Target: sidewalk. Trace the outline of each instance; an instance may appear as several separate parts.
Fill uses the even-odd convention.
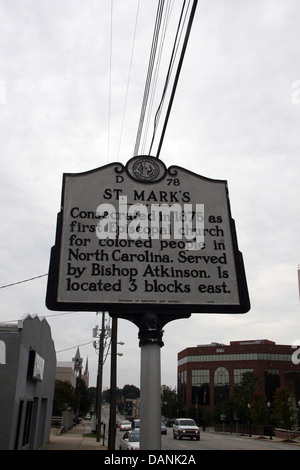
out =
[[[79,424],[68,431],[68,432],[58,435],[58,431],[55,427],[51,429],[50,438],[49,442],[41,446],[38,450],[107,450],[107,442],[103,447],[103,439],[101,436],[100,442],[97,442],[95,437],[88,437],[87,435],[90,431],[90,427]]]

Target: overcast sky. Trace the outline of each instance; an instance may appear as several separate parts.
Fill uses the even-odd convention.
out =
[[[242,315],[193,314],[190,318],[166,324],[162,351],[162,384],[176,387],[177,353],[184,348],[204,343],[267,338],[279,344],[290,344],[300,339],[300,312],[297,270],[300,259],[299,177],[300,161],[300,0],[199,0],[198,6],[160,158],[167,166],[178,165],[206,177],[228,181],[232,215],[236,224],[239,248],[243,253],[251,304],[251,311]],[[111,2],[106,0],[0,0],[0,127],[1,137],[0,192],[1,217],[0,232],[0,286],[47,274],[51,247],[55,242],[56,216],[60,209],[62,174],[87,171],[116,161],[125,163],[133,156],[158,2],[150,0],[114,0],[111,30]],[[92,328],[102,320],[95,312],[64,314],[47,310],[45,303],[47,276],[0,290],[0,322],[18,320],[26,313],[45,316],[50,324],[58,361],[71,361],[79,344],[84,363],[88,356],[91,386],[96,384],[97,355],[92,345]],[[128,384],[140,385],[140,352],[137,327],[127,321],[119,320],[119,339],[126,343],[118,348],[124,355],[118,359],[118,387]],[[171,44],[182,1],[175,0],[166,43]],[[103,387],[109,387],[109,357],[104,368]],[[124,109],[131,57],[132,62],[125,114]],[[132,49],[138,3],[139,11],[133,54]],[[163,57],[162,62],[165,67],[168,59]],[[109,46],[112,36],[112,54]]]

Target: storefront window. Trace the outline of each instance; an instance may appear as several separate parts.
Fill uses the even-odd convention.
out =
[[[235,385],[239,385],[241,382],[244,374],[249,372],[253,373],[255,371],[252,369],[234,369],[234,383]]]
[[[209,376],[209,370],[192,370],[192,404],[202,406],[209,406],[210,402]]]
[[[229,374],[227,369],[223,367],[220,367],[215,370],[214,377],[214,394],[215,404],[228,398],[229,396]]]
[[[280,387],[280,381],[279,370],[275,369],[265,369],[264,373],[265,383],[265,394],[267,398],[268,401],[272,402],[275,393],[277,388]]]

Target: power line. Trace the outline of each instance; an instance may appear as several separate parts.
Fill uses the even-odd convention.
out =
[[[125,98],[123,113],[121,128],[119,143],[118,154],[118,159],[119,157],[121,143],[123,131],[125,114],[127,102],[128,92],[130,80],[132,65],[133,56],[135,43],[136,34],[138,19],[139,14],[140,0],[138,0],[137,10],[135,22],[134,32],[132,46],[130,62],[129,67],[128,77]]]
[[[188,7],[183,18],[186,1],[184,1],[181,12],[178,24],[175,38],[170,60],[166,79],[162,95],[154,120],[154,128],[151,142],[149,152],[150,156],[155,137],[158,124],[160,118],[163,105],[170,80],[176,56],[179,46],[179,44],[183,30],[186,19],[187,13],[189,6]]]
[[[148,133],[150,119],[154,100],[155,93],[161,61],[164,43],[169,22],[171,12],[173,5],[170,0],[167,0],[166,5],[166,10],[164,16],[160,41],[160,45],[158,50],[155,70],[154,77],[152,81],[152,88],[150,102],[148,109],[148,116],[145,127],[144,134],[143,144],[141,150],[141,154],[143,154]]]
[[[108,145],[107,152],[107,161],[109,161],[110,155],[110,130],[111,110],[111,92],[112,72],[112,46],[113,26],[113,0],[111,0],[111,8],[110,29],[110,40],[109,61],[109,87],[108,108],[108,138],[107,147]]]
[[[54,314],[44,315],[39,315],[38,314],[39,318],[45,318],[61,316],[68,315],[73,315],[77,313],[82,314],[82,312],[73,311],[71,312],[62,312]],[[15,323],[19,321],[21,319],[16,319],[12,320],[7,320],[5,321],[1,320],[1,323]],[[93,312],[85,312],[85,314],[88,313],[95,313]]]
[[[89,342],[78,345],[61,350],[57,351],[56,352],[56,353],[60,353],[66,351],[80,347],[82,347],[93,343],[93,341],[89,341]]]
[[[149,95],[150,85],[151,83],[157,47],[160,28],[161,27],[162,17],[164,5],[164,0],[160,0],[158,5],[155,24],[150,55],[146,80],[143,99],[138,128],[135,147],[134,151],[134,155],[137,155],[140,143],[145,116]]]
[[[0,289],[6,288],[9,287],[23,283],[27,282],[43,277],[48,276],[48,272],[47,274],[45,274],[37,276],[20,281],[13,283],[1,286],[0,285]]]
[[[158,5],[150,55],[142,105],[137,134],[134,151],[134,155],[138,155],[139,151],[143,150],[148,130],[148,126],[154,98],[154,91],[156,87],[157,77],[159,67],[161,59],[170,12],[170,1],[162,2],[160,1]],[[191,0],[183,0],[183,3],[175,37],[173,47],[161,98],[154,119],[154,128],[150,146],[149,155],[152,149],[168,88],[170,84],[172,74],[181,41],[182,43],[180,55],[167,109],[164,123],[162,129],[162,134],[158,145],[157,158],[159,158],[161,148],[169,118],[174,98],[190,33],[198,1],[194,0],[190,9]],[[190,10],[189,20],[186,29],[185,37],[182,41],[182,37],[189,11]],[[144,140],[142,150],[140,147],[141,137],[144,129]],[[145,116],[148,108],[148,117],[145,125]]]
[[[186,33],[178,66],[174,82],[168,107],[166,117],[164,123],[162,132],[158,148],[156,155],[157,158],[159,158],[160,152],[169,118],[174,98],[176,90],[178,83],[179,77],[183,62],[191,30],[192,25],[194,18],[198,0],[194,0],[192,7],[188,24]]]

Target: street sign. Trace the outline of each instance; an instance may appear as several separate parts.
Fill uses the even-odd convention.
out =
[[[226,181],[206,178],[177,166],[166,167],[161,160],[148,156],[138,156],[129,160],[125,166],[120,163],[113,163],[84,173],[63,175],[61,211],[58,215],[56,241],[51,253],[46,304],[50,310],[94,311],[105,310],[123,313],[138,314],[149,308],[153,311],[167,313],[246,313],[250,306],[242,255],[238,248],[234,221],[231,216],[227,185]]]

